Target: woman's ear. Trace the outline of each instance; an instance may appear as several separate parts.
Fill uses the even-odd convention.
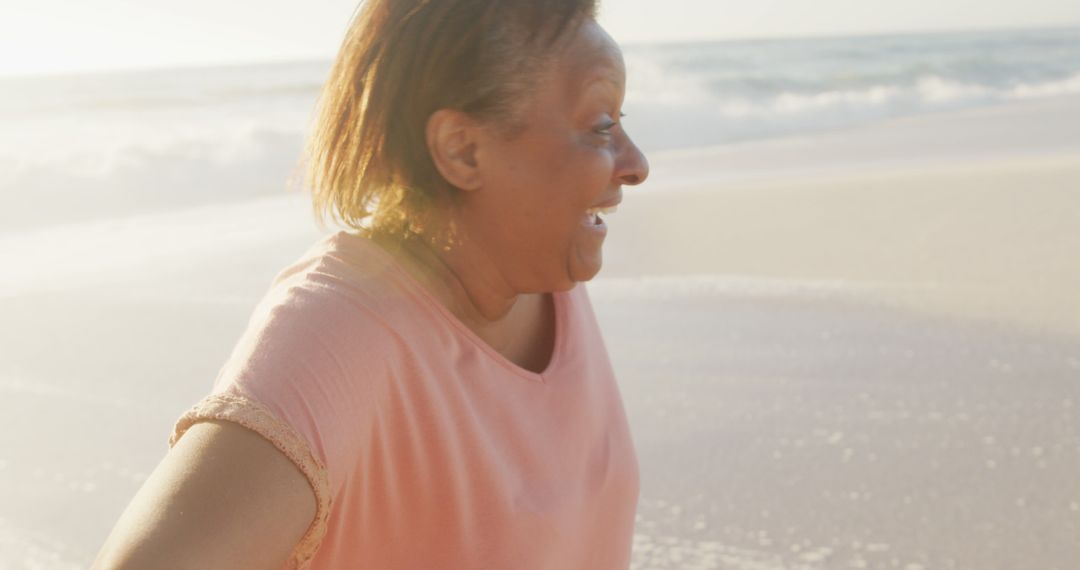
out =
[[[481,177],[476,157],[478,125],[466,114],[460,111],[449,109],[440,109],[429,117],[426,126],[426,143],[435,167],[444,178],[454,186],[462,190],[474,190],[480,187]]]

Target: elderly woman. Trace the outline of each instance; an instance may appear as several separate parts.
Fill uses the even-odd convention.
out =
[[[170,440],[171,449],[123,514],[96,561],[95,568],[626,569],[629,561],[638,489],[638,467],[621,399],[586,290],[581,284],[598,274],[606,228],[600,214],[620,203],[622,187],[644,181],[648,165],[619,122],[626,78],[619,49],[596,22],[593,0],[371,0],[362,6],[349,31],[322,96],[309,150],[310,181],[316,209],[353,229],[328,235],[276,277],[208,395],[180,417]]]

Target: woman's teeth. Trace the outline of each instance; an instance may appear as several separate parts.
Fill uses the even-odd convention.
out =
[[[597,215],[598,213],[602,213],[606,215],[617,212],[617,206],[610,206],[612,207],[600,208],[591,208],[585,211],[588,215],[593,216]]]

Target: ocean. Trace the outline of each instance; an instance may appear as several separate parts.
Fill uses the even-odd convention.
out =
[[[281,193],[295,173],[317,92],[329,68],[329,61],[59,76],[0,78],[0,218],[0,234],[43,225],[236,200]],[[720,145],[851,127],[889,118],[1080,93],[1080,28],[765,40],[624,46],[628,75],[624,125],[647,155],[650,151]]]
[[[743,41],[654,46],[631,46],[626,49],[629,70],[627,106],[639,122],[643,147],[651,149],[712,145],[846,127],[887,118],[1080,93],[1080,28]]]

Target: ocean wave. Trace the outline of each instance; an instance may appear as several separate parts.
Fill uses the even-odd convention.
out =
[[[698,85],[652,93],[632,92],[627,95],[628,125],[635,139],[647,150],[722,144],[854,126],[872,121],[931,112],[958,110],[1015,101],[1025,101],[1080,94],[1080,72],[1061,79],[997,87],[967,83],[936,75],[923,75],[907,85],[874,85],[853,89],[837,89],[811,93],[785,92],[754,98],[727,96],[710,93]]]
[[[628,90],[626,99],[632,123],[642,118],[637,138],[652,150],[692,144],[716,144],[848,126],[891,117],[1080,93],[1080,28],[1064,30],[937,34],[847,38],[788,39],[632,47],[627,50]]]
[[[205,204],[229,202],[264,196],[281,195],[300,188],[302,139],[300,133],[258,129],[245,129],[228,133],[207,132],[198,137],[149,141],[137,139],[103,145],[100,149],[86,148],[65,154],[42,151],[24,156],[0,156],[0,227],[6,233],[47,224],[65,223],[119,215],[172,210]]]
[[[1080,93],[1080,72],[1071,76],[1060,80],[1050,81],[1028,85],[1029,84],[1020,84],[1013,87],[1007,91],[1006,97],[1010,99],[1028,99],[1043,98]]]
[[[850,89],[830,89],[816,92],[792,91],[751,98],[714,92],[701,83],[686,77],[658,80],[655,89],[639,85],[627,95],[633,103],[653,107],[668,107],[709,105],[717,115],[733,118],[813,113],[836,108],[875,107],[886,109],[892,106],[905,110],[926,109],[959,104],[986,103],[1022,99],[1033,99],[1080,93],[1080,71],[1072,75],[1047,81],[996,86],[968,83],[936,75],[921,75],[908,84],[879,84]]]

